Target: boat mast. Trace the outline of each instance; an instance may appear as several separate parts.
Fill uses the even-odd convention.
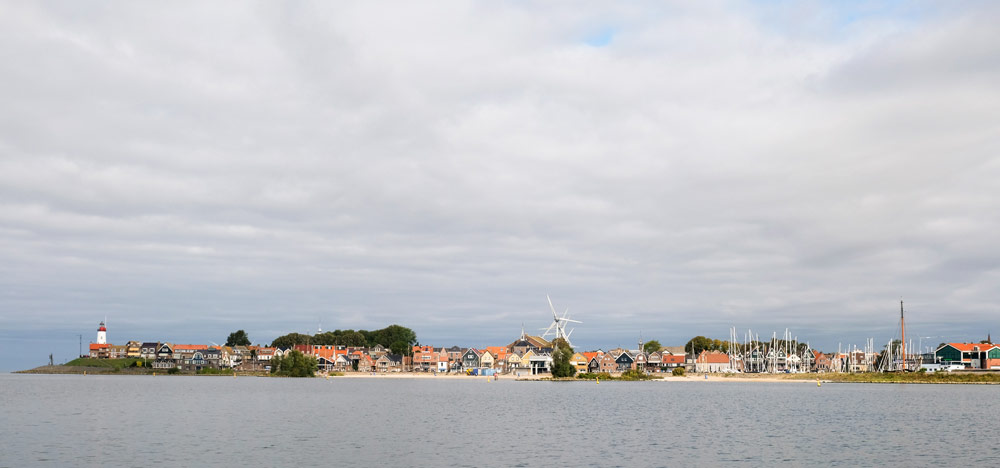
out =
[[[906,354],[905,322],[904,317],[903,301],[901,299],[900,304],[901,328],[901,344],[902,366],[902,370],[907,371]]]

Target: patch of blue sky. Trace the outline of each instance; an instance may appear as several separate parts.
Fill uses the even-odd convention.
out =
[[[584,43],[593,47],[605,47],[610,45],[618,31],[616,28],[609,26],[601,27],[584,38]]]
[[[810,2],[803,2],[796,0],[751,0],[747,3],[755,10],[759,21],[764,27],[783,34],[799,36],[806,35],[834,40],[847,34],[859,24],[868,21],[883,21],[888,20],[899,23],[919,23],[935,15],[936,4],[918,1],[890,0],[873,1],[859,0],[821,0]]]

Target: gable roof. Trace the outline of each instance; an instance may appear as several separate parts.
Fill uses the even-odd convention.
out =
[[[984,352],[999,346],[994,344],[986,343],[947,343],[946,346],[950,346],[960,351],[965,352]]]
[[[728,355],[720,352],[714,352],[704,351],[697,357],[697,363],[715,363],[720,364],[725,363],[729,363],[730,359]]]
[[[682,355],[686,354],[685,347],[683,346],[669,346],[661,348],[661,352],[668,353],[675,355]]]
[[[686,358],[682,355],[674,355],[666,354],[662,356],[661,361],[662,364],[683,364]]]

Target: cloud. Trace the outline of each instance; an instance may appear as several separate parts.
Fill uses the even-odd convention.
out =
[[[545,293],[584,322],[574,336],[582,346],[608,348],[644,336],[678,344],[696,333],[722,337],[729,326],[808,329],[819,347],[893,333],[895,300],[906,297],[916,329],[963,322],[951,339],[971,339],[985,332],[995,308],[998,265],[992,238],[998,227],[997,53],[995,6],[969,3],[943,12],[928,4],[871,7],[816,3],[794,6],[736,2],[692,5],[591,5],[453,4],[433,9],[401,2],[389,16],[382,5],[205,5],[81,8],[69,3],[12,5],[0,17],[1,97],[0,135],[0,328],[42,335],[48,323],[74,338],[109,313],[128,339],[217,340],[239,327],[263,342],[284,331],[306,331],[321,319],[325,328],[377,328],[393,322],[414,327],[423,343],[478,345],[503,342],[527,327],[545,327]]]

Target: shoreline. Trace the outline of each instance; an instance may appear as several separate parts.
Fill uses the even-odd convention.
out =
[[[919,376],[915,374],[770,374],[692,374],[681,376],[663,375],[659,378],[640,382],[727,382],[744,383],[748,382],[781,383],[849,383],[906,384],[939,384],[996,385],[1000,384],[1000,374],[996,374],[988,379],[977,381],[970,381],[967,374],[956,373],[937,376],[933,374]],[[199,374],[183,372],[169,375],[166,371],[150,371],[146,369],[127,369],[117,370],[105,367],[53,366],[46,365],[31,369],[9,372],[13,374],[83,375],[171,376],[228,377],[235,375],[230,373],[210,374]],[[351,372],[329,377],[324,374],[317,374],[314,378],[394,380],[424,379],[458,381],[494,380],[493,376],[471,376],[460,373],[441,373],[437,374],[417,372],[381,373],[370,373]],[[549,374],[535,375],[498,374],[496,381],[557,382],[594,382],[593,380],[572,378],[554,379]],[[263,372],[248,372],[244,373],[237,371],[235,377],[271,377]],[[618,380],[607,380],[604,382],[618,382]]]

